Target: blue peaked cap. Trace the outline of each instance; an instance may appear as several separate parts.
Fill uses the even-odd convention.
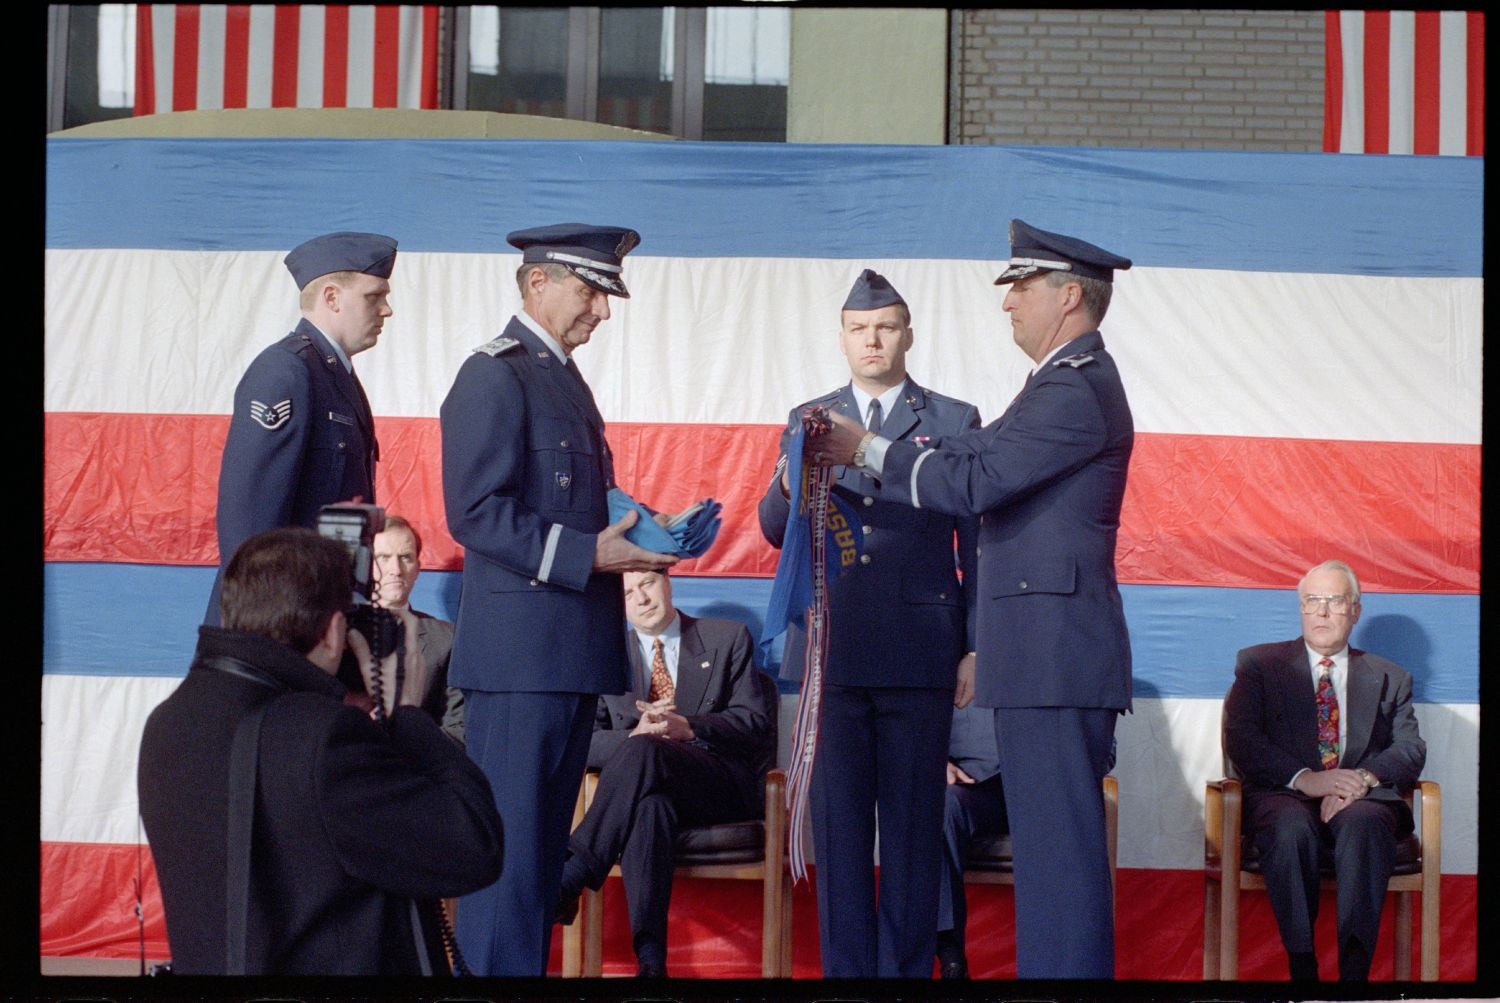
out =
[[[341,231],[314,237],[293,248],[283,260],[299,289],[321,276],[338,271],[351,271],[388,279],[393,271],[397,250],[397,242],[393,237],[372,233]]]
[[[1019,219],[1012,219],[1009,230],[1012,256],[1008,268],[994,281],[996,285],[1007,284],[1045,271],[1065,271],[1081,276],[1112,283],[1114,269],[1128,269],[1133,264],[1130,260],[1077,238],[1038,229]]]
[[[848,310],[873,310],[896,304],[907,306],[906,302],[885,277],[871,269],[865,268],[855,281],[841,309]]]
[[[552,263],[564,265],[584,283],[597,290],[624,298],[630,298],[622,279],[623,258],[641,242],[639,232],[629,228],[567,223],[513,231],[507,235],[507,242],[523,251],[523,263]]]

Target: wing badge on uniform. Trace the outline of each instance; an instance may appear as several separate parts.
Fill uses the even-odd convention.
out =
[[[277,430],[288,422],[292,414],[292,401],[287,399],[272,405],[267,405],[259,401],[254,400],[250,401],[250,416],[256,423],[269,430]]]

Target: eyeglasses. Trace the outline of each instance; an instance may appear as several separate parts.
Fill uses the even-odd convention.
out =
[[[1346,595],[1303,595],[1300,600],[1302,612],[1309,614],[1318,612],[1321,606],[1326,605],[1330,613],[1336,615],[1342,615],[1348,613],[1352,605],[1350,597]]]

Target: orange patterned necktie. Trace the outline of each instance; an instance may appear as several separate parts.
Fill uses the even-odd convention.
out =
[[[1339,709],[1336,695],[1330,674],[1333,661],[1325,656],[1319,663],[1322,668],[1316,692],[1318,727],[1318,748],[1323,770],[1337,768],[1339,760]]]
[[[652,667],[650,684],[647,698],[650,703],[662,699],[672,700],[675,694],[675,688],[666,667],[663,642],[661,638],[655,638],[653,645]]]

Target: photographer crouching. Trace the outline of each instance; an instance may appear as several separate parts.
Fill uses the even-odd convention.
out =
[[[365,637],[345,625],[354,575],[347,547],[305,528],[262,532],[239,545],[223,574],[222,627],[201,626],[196,655],[182,684],[152,712],[144,729],[138,769],[139,805],[159,877],[176,974],[447,975],[446,931],[430,900],[465,894],[493,883],[502,868],[502,827],[486,777],[419,707],[429,683],[409,610],[395,614],[404,627],[404,672],[397,673],[395,653],[376,664]],[[348,643],[370,690],[384,698],[378,721],[347,703],[336,674]]]

